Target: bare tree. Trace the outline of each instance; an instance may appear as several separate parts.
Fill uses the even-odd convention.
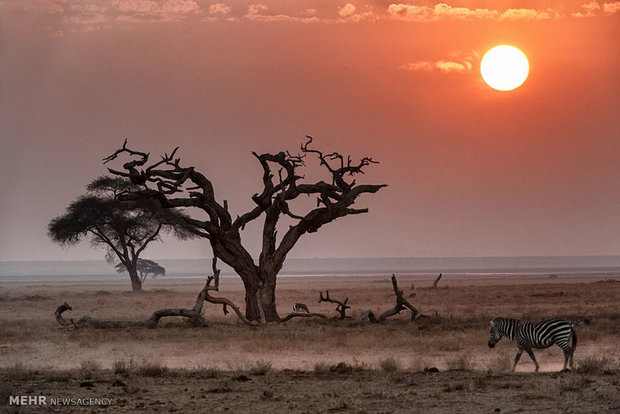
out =
[[[260,154],[252,152],[263,169],[261,191],[252,196],[255,207],[235,218],[231,217],[226,200],[220,202],[215,198],[213,185],[208,178],[193,167],[181,165],[180,159],[175,157],[178,147],[158,161],[149,165],[149,153],[128,149],[126,140],[121,148],[103,160],[106,164],[122,154],[132,157],[132,161],[125,163],[122,170],[108,169],[113,174],[128,178],[141,189],[122,196],[126,200],[148,199],[157,200],[165,208],[191,208],[204,214],[184,217],[185,227],[194,234],[209,240],[215,256],[233,268],[243,281],[245,289],[246,316],[248,320],[269,322],[281,320],[276,311],[275,289],[277,276],[282,267],[287,255],[304,234],[316,232],[324,225],[347,215],[366,213],[369,209],[352,207],[359,196],[368,193],[375,193],[386,185],[369,185],[357,184],[353,176],[364,173],[364,167],[377,162],[366,156],[356,163],[336,152],[326,154],[311,147],[312,137],[301,146],[301,154],[295,155],[285,152]],[[259,218],[263,219],[260,255],[257,264],[241,241],[241,234],[247,224]],[[322,181],[307,183],[299,172],[309,154],[315,156],[330,177],[329,182]],[[316,197],[316,207],[302,213],[293,212],[289,203],[303,195]],[[282,236],[278,238],[277,227],[282,217],[289,217],[295,223],[287,228]]]
[[[174,210],[162,209],[157,202],[146,199],[139,199],[128,202],[119,201],[120,195],[136,191],[140,188],[125,178],[102,176],[92,181],[87,188],[87,193],[70,204],[64,214],[53,219],[48,226],[48,235],[54,242],[70,246],[76,244],[89,236],[92,247],[104,247],[107,252],[107,259],[113,262],[116,257],[127,270],[131,281],[133,291],[142,291],[142,281],[138,273],[137,266],[139,256],[152,241],[159,240],[162,227],[171,230],[180,238],[185,238],[193,235],[176,225],[182,214]]]

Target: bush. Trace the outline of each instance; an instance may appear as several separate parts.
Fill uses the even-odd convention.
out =
[[[262,360],[258,360],[251,363],[248,370],[250,374],[255,375],[265,375],[271,370],[272,366],[271,362]]]
[[[496,358],[490,361],[486,365],[488,371],[493,372],[503,372],[512,370],[512,365],[513,361],[507,354],[503,354],[496,357]]]
[[[314,364],[313,370],[315,374],[324,374],[330,372],[330,364],[323,362],[318,362]]]
[[[599,358],[591,356],[586,356],[583,360],[579,361],[576,371],[581,373],[590,374],[597,374],[609,372],[613,371],[618,368],[618,364],[616,362],[613,358],[608,356],[604,356]]]
[[[113,366],[113,370],[114,374],[119,375],[130,376],[135,368],[135,364],[132,356],[128,362],[124,360],[120,360],[114,361]]]
[[[136,369],[136,373],[139,375],[149,377],[161,377],[166,376],[169,372],[169,368],[162,364],[157,362],[145,362]]]
[[[457,356],[452,358],[445,359],[446,365],[448,370],[453,370],[468,371],[473,370],[474,364],[470,356],[462,354],[464,355]]]
[[[36,378],[39,372],[31,368],[20,362],[19,362],[10,367],[5,368],[0,371],[0,377],[5,381],[0,381],[0,382],[13,381],[17,381],[32,380]]]
[[[86,360],[82,362],[78,371],[80,377],[83,379],[89,380],[93,378],[95,372],[102,368],[100,363],[96,361],[92,360]]]
[[[380,360],[379,362],[379,366],[382,371],[387,372],[396,372],[401,369],[401,365],[400,362],[392,357],[388,357],[388,358]]]

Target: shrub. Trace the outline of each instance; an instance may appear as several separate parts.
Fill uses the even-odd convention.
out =
[[[392,357],[388,357],[379,361],[379,366],[382,371],[387,372],[396,372],[401,369],[401,365],[399,361]]]
[[[583,360],[579,361],[576,371],[581,373],[590,374],[597,374],[609,372],[613,371],[617,368],[617,364],[612,357],[604,356],[599,358],[591,356],[586,356]]]
[[[271,362],[262,360],[257,360],[250,364],[250,365],[248,370],[250,374],[255,375],[265,375],[271,370],[272,366]]]
[[[512,360],[508,354],[501,354],[494,359],[490,361],[486,364],[488,371],[495,372],[503,372],[508,371],[512,369]]]
[[[136,373],[142,376],[151,377],[159,377],[166,376],[169,372],[169,368],[162,364],[158,362],[146,362],[146,361],[136,369]]]
[[[135,368],[135,364],[132,356],[127,363],[125,360],[120,360],[114,361],[113,366],[113,370],[114,374],[127,376],[131,375]]]
[[[314,364],[313,370],[315,374],[322,374],[330,372],[330,364],[329,364],[325,362],[318,362]]]
[[[16,362],[13,366],[2,369],[0,377],[1,378],[7,381],[17,381],[32,380],[36,378],[39,372],[31,368],[20,362]]]
[[[466,371],[473,370],[474,364],[470,356],[464,354],[450,358],[445,359],[446,365],[448,370],[455,370]]]
[[[93,378],[95,372],[102,368],[100,363],[96,361],[92,360],[86,360],[82,362],[78,371],[80,377],[88,380]]]

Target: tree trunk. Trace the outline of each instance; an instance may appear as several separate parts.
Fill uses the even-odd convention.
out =
[[[276,310],[275,292],[276,284],[276,274],[270,274],[261,278],[255,274],[251,276],[242,275],[245,288],[246,318],[251,321],[257,321],[261,323],[272,322],[279,322],[280,318]]]
[[[128,266],[128,271],[130,278],[133,292],[141,292],[142,290],[142,282],[135,266]]]

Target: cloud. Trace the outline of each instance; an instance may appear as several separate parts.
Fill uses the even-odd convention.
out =
[[[248,11],[246,15],[246,17],[250,17],[251,18],[255,16],[264,16],[267,12],[269,7],[263,4],[250,4],[248,7]]]
[[[467,61],[461,63],[459,62],[446,61],[440,60],[435,63],[435,67],[439,70],[443,72],[470,72],[473,66],[471,62]]]
[[[443,2],[404,0],[412,3],[385,2],[381,9],[372,8],[380,2],[353,0],[334,6],[332,2],[314,3],[311,9],[305,3],[277,1],[255,0],[233,3],[227,0],[20,0],[0,0],[0,12],[8,10],[45,15],[49,20],[47,31],[62,31],[65,35],[73,31],[88,30],[111,27],[115,24],[135,23],[177,22],[192,18],[207,23],[212,21],[288,22],[334,24],[351,24],[367,21],[395,20],[412,22],[459,21],[524,21],[543,20],[574,16],[579,17],[612,15],[620,11],[620,1],[601,2],[586,0],[571,14],[570,10],[562,16],[554,9],[514,8],[505,9],[462,7]],[[271,11],[277,7],[279,12]],[[450,67],[450,71],[458,69]]]
[[[603,9],[605,13],[609,14],[613,14],[619,11],[620,11],[620,1],[616,2],[608,3],[603,4]]]
[[[408,71],[438,72],[447,73],[453,72],[460,73],[467,73],[471,72],[473,67],[472,58],[467,58],[460,61],[443,60],[433,61],[420,61],[408,63],[401,66],[400,69]]]
[[[595,1],[590,1],[592,2],[582,4],[580,7],[580,11],[572,13],[572,17],[593,17],[601,15],[609,15],[614,14],[620,10],[620,1],[604,3],[602,8],[599,3]]]
[[[346,5],[341,8],[338,9],[338,14],[342,17],[348,17],[356,13],[356,9],[355,5],[348,3]]]
[[[409,21],[428,22],[451,19],[458,20],[472,20],[476,19],[487,20],[530,20],[549,19],[552,14],[549,10],[543,11],[532,9],[521,8],[517,9],[508,9],[502,12],[498,10],[484,9],[471,9],[463,7],[454,7],[444,3],[439,3],[432,7],[415,5],[411,4],[394,3],[389,5],[387,9],[388,17],[393,19]]]
[[[16,10],[26,12],[42,13],[51,15],[65,12],[64,4],[66,4],[68,0],[3,0],[5,1],[0,0],[0,10]]]
[[[209,14],[212,15],[228,15],[232,12],[232,7],[226,4],[222,3],[216,3],[209,6]]]
[[[201,10],[199,6],[194,0],[111,0],[109,2],[114,10],[127,14],[138,14],[148,16],[168,17],[173,18],[185,15],[199,13]]]
[[[558,13],[554,13],[550,10],[545,11],[541,11],[530,9],[509,9],[503,12],[499,17],[500,20],[544,20],[549,19],[553,17],[559,17]]]
[[[596,1],[592,1],[592,2],[581,5],[581,11],[572,13],[573,18],[574,17],[589,17],[596,16],[598,11],[600,10],[600,6]]]
[[[318,23],[322,20],[313,16],[307,17],[303,17],[280,14],[272,15],[268,13],[269,7],[260,3],[258,4],[250,4],[248,7],[248,11],[244,17],[248,20],[258,22],[277,22],[288,21],[306,23]]]

